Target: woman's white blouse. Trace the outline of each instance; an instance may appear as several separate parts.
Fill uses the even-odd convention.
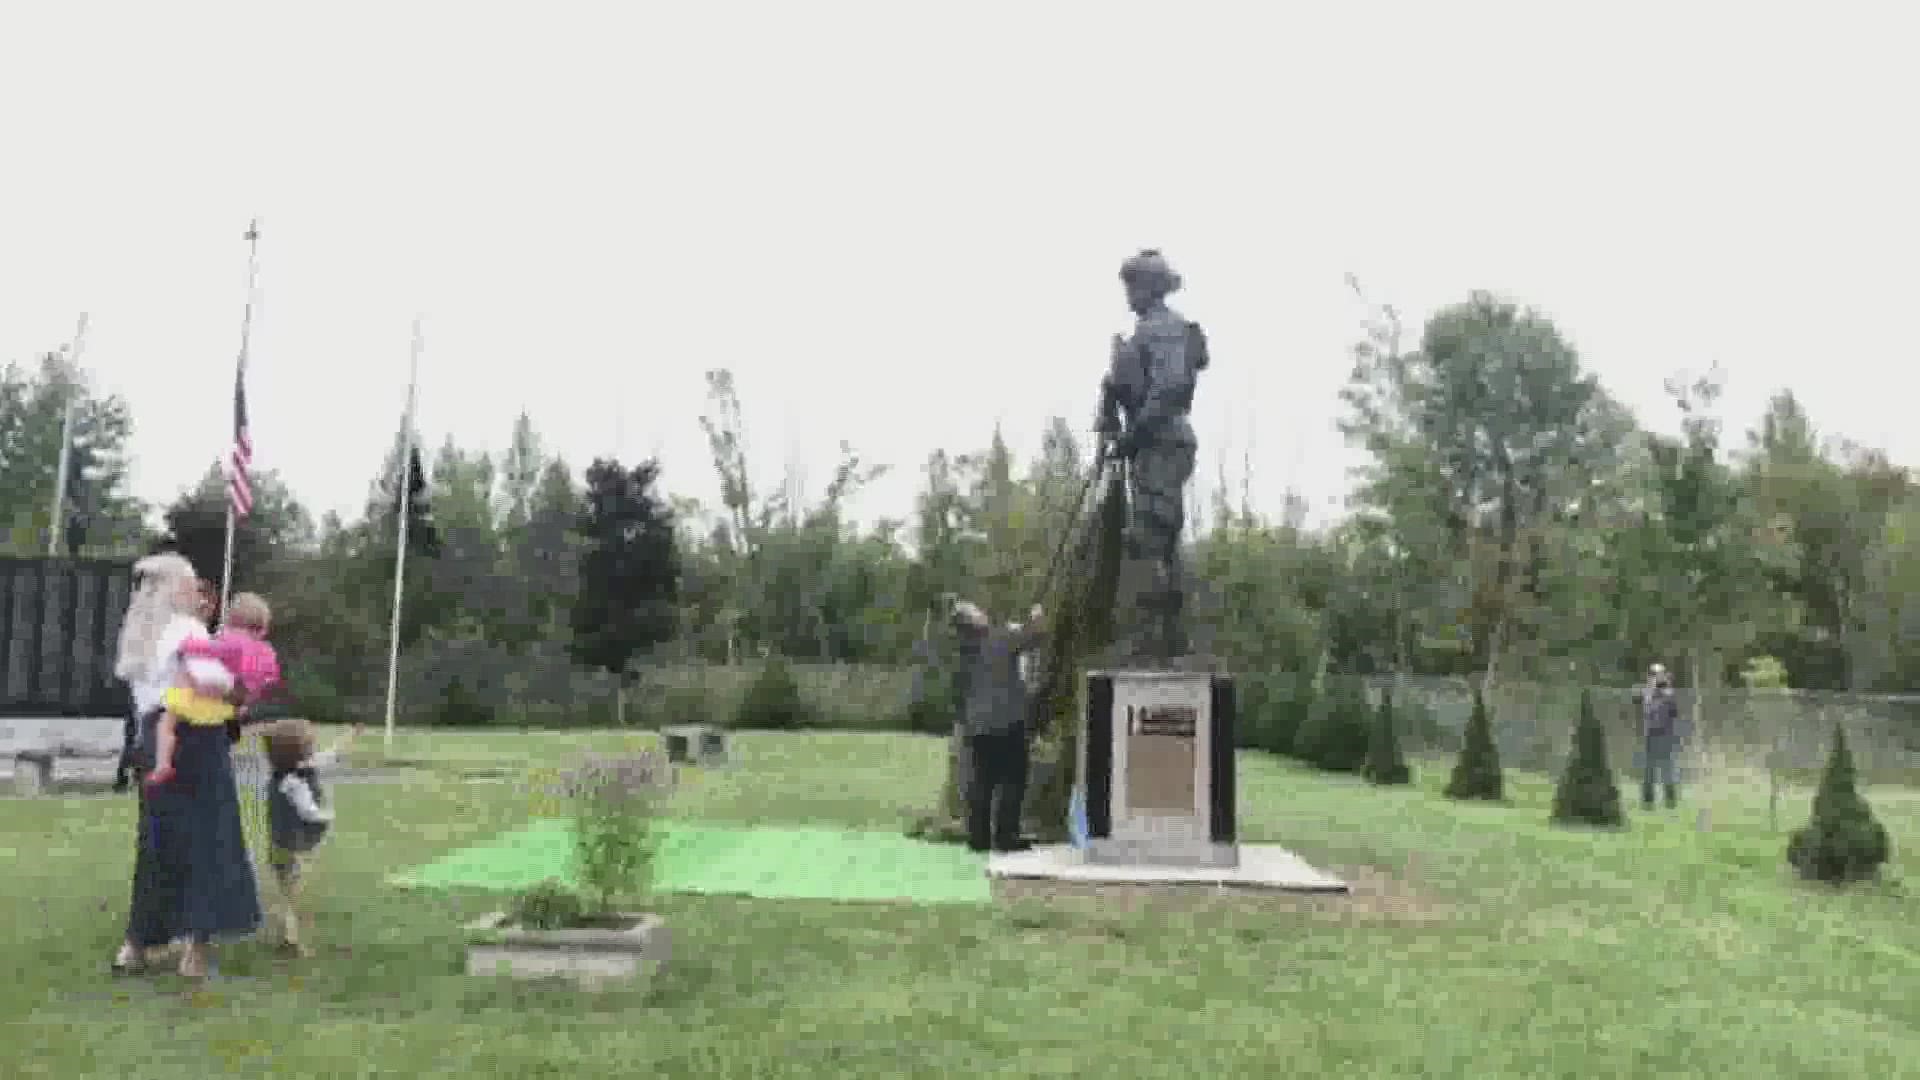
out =
[[[181,669],[180,647],[190,636],[206,634],[205,625],[190,615],[178,614],[171,619],[156,644],[155,659],[143,678],[133,681],[131,690],[136,712],[142,715],[163,706],[166,692],[176,683]]]

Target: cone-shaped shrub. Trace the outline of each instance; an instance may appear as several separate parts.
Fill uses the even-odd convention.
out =
[[[1836,723],[1832,748],[1820,785],[1813,800],[1810,823],[1792,834],[1787,851],[1787,860],[1804,879],[1840,884],[1871,879],[1891,855],[1887,830],[1875,818],[1868,804],[1857,791],[1855,769],[1842,727]]]
[[[1364,686],[1357,676],[1340,675],[1327,678],[1327,693],[1295,734],[1294,756],[1321,769],[1340,772],[1359,772],[1365,764],[1368,748],[1370,722],[1364,696]]]
[[[1489,717],[1481,690],[1476,686],[1474,693],[1472,711],[1465,733],[1464,744],[1444,792],[1448,798],[1459,800],[1500,801],[1504,799],[1503,775]]]
[[[1367,761],[1362,773],[1366,779],[1377,785],[1403,785],[1411,783],[1411,770],[1404,757],[1399,739],[1391,688],[1383,688],[1378,708],[1375,712],[1368,749]]]
[[[1551,818],[1553,823],[1616,827],[1625,822],[1617,781],[1608,761],[1605,731],[1596,716],[1590,694],[1582,691],[1572,749],[1554,796]]]
[[[785,659],[776,655],[768,660],[744,694],[736,710],[734,726],[746,730],[794,730],[818,725],[820,718],[818,709],[805,697],[794,673]]]

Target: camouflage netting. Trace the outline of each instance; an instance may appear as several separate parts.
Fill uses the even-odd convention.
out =
[[[1053,762],[1052,770],[1028,792],[1024,815],[1031,829],[1044,842],[1065,839],[1070,799],[1076,778],[1080,680],[1087,663],[1113,645],[1124,530],[1128,512],[1125,479],[1122,469],[1106,468],[1105,485],[1095,512],[1070,549],[1071,558],[1047,614],[1050,630],[1031,702],[1029,724],[1036,762]]]

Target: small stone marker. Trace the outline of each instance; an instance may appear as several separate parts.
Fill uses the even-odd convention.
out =
[[[51,790],[54,782],[53,768],[54,754],[42,751],[21,751],[15,755],[13,779],[16,793],[24,797],[33,797]]]
[[[1118,670],[1090,672],[1087,678],[1087,733],[1079,748],[1088,822],[1087,859],[1092,862],[1223,868],[1237,866],[1233,740],[1234,688],[1230,676],[1201,672]]]
[[[686,725],[664,728],[662,734],[669,761],[673,763],[690,763],[703,767],[714,767],[726,765],[729,755],[725,733],[706,725]]]

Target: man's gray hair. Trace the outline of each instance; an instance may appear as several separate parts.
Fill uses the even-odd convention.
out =
[[[971,601],[965,600],[955,600],[952,606],[953,617],[957,620],[975,626],[986,626],[989,622],[987,615],[978,605]]]

